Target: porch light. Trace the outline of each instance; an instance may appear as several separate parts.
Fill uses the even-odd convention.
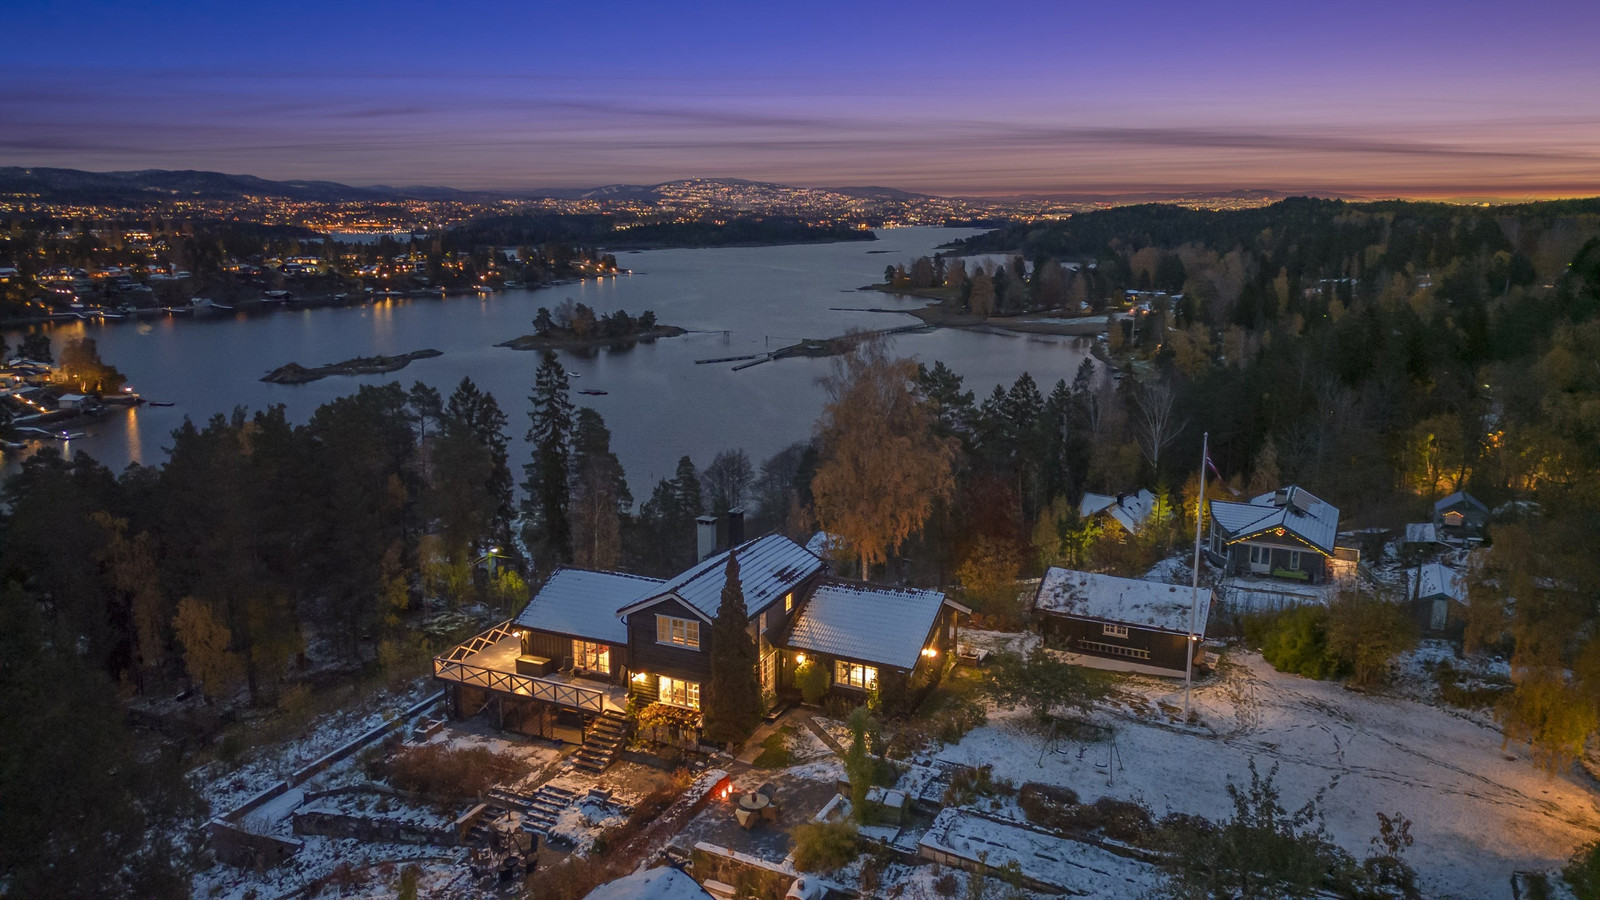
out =
[[[796,653],[794,657],[796,664],[801,664],[803,665],[806,661],[806,655],[803,653]]]
[[[922,649],[921,653],[924,657],[933,658],[938,655],[937,649],[932,647],[926,647]]]
[[[632,675],[632,680],[636,682],[642,682],[648,678],[647,673],[641,672],[637,672]]]

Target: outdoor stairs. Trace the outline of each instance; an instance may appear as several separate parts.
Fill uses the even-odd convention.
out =
[[[628,721],[625,716],[613,710],[608,710],[596,720],[592,729],[582,745],[571,759],[576,768],[593,773],[601,772],[614,762],[628,735]]]
[[[579,798],[574,792],[552,785],[546,784],[532,795],[526,798],[526,803],[521,809],[523,816],[523,829],[548,839],[549,830],[553,828],[560,813]]]

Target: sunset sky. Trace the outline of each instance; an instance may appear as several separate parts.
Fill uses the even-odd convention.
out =
[[[1600,3],[1593,0],[1321,2],[766,3],[38,3],[7,3],[7,47],[0,55],[0,164],[94,169],[198,168],[284,179],[511,189],[729,176],[807,185],[881,185],[952,195],[1251,188],[1423,196],[1600,195]]]

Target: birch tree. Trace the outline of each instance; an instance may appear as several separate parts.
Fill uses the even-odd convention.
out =
[[[934,415],[912,392],[917,372],[914,361],[888,358],[886,342],[881,336],[861,337],[849,353],[835,359],[832,373],[819,380],[830,398],[817,425],[822,459],[812,485],[817,515],[821,528],[842,538],[860,559],[864,579],[873,565],[883,564],[927,520],[936,499],[947,498],[953,493],[956,441],[933,434]]]

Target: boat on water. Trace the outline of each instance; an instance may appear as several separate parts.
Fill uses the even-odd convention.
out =
[[[147,401],[147,405],[154,407],[171,407],[175,405],[175,402],[167,402]]]
[[[483,284],[484,285],[475,285],[474,290],[479,293],[492,293],[497,290],[496,286]]]
[[[264,292],[261,298],[261,303],[283,303],[289,300],[292,295],[289,291],[281,290],[273,290]]]
[[[216,303],[209,298],[199,297],[192,297],[189,302],[190,309],[205,309],[232,310],[233,307]]]
[[[599,396],[608,394],[608,392],[604,390],[588,389],[581,389],[575,392],[584,395]]]
[[[331,299],[335,302],[341,302],[346,301],[349,297],[348,293],[341,292],[334,295]]]

